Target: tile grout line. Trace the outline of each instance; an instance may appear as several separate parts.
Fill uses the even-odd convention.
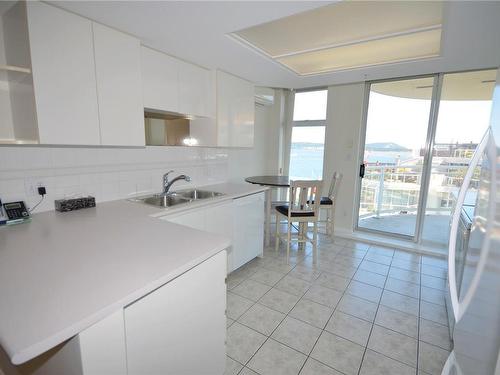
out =
[[[326,327],[337,309],[339,303],[346,293],[347,290],[352,281],[352,279],[359,268],[359,266],[366,256],[367,253],[368,255],[368,250],[367,250],[364,255],[353,274],[348,283],[337,303],[333,309],[333,310],[322,329],[320,334],[313,345],[306,359],[306,360],[299,371],[299,375],[302,370],[305,364],[309,358],[311,358],[326,366],[330,368],[334,368],[310,356],[324,332],[330,333],[331,332],[325,330]],[[339,255],[338,252],[334,258],[334,259]],[[343,249],[346,247],[344,246],[341,248]],[[334,291],[336,289],[330,288]],[[337,371],[339,370],[335,369],[333,369]],[[322,271],[320,272],[324,272],[326,271]]]
[[[368,337],[361,360],[358,370],[357,374],[360,375],[361,370],[366,353],[367,349],[368,351],[368,346],[370,341],[374,326],[376,325],[375,323],[380,305],[382,300],[383,292],[382,293],[380,297],[379,302],[376,309],[372,326],[370,327],[370,331]],[[389,278],[388,274],[385,280],[384,285],[384,287],[381,289],[385,290],[385,286],[387,282],[387,279]],[[391,265],[394,258],[394,252],[391,261]],[[389,266],[389,272],[390,270],[390,264]]]
[[[293,267],[287,272],[273,285],[268,285],[256,280],[251,279],[259,269],[265,269],[263,270],[278,272],[274,269],[270,267],[268,268],[260,264],[256,266],[257,270],[244,277],[240,282],[233,286],[232,290],[235,288],[246,280],[252,280],[260,283],[271,288],[268,291],[256,301],[252,300],[252,304],[234,321],[238,321],[238,319],[243,315],[251,308],[256,304],[260,302],[262,298],[270,292],[280,281],[291,273],[298,266],[310,269],[311,272],[318,271],[319,273],[318,277],[313,277],[313,279],[309,279],[298,277],[290,276],[301,280],[310,283],[307,289],[303,292],[301,296],[293,295],[299,298],[293,306],[286,314],[285,312],[283,319],[281,319],[279,323],[268,336],[266,334],[266,339],[245,364],[241,364],[241,363],[235,360],[238,363],[243,366],[240,372],[246,367],[250,361],[254,358],[257,353],[262,347],[269,339],[272,335],[281,325],[286,318],[290,316],[289,314],[295,307],[304,297],[308,290],[310,290],[312,286],[316,285],[320,285],[328,289],[333,290],[340,292],[338,289],[332,288],[326,285],[316,284],[316,280],[322,275],[320,274],[333,275],[338,277],[342,277],[349,280],[349,282],[339,298],[339,302],[347,294],[347,291],[353,280],[369,286],[375,287],[384,291],[389,275],[383,275],[375,273],[376,274],[382,277],[385,277],[384,285],[381,289],[378,285],[373,285],[369,283],[353,279],[360,266],[370,252],[370,245],[362,257],[357,257],[350,254],[346,254],[342,251],[345,249],[350,249],[353,253],[356,249],[356,247],[352,247],[347,244],[340,245],[334,242],[327,245],[334,245],[340,249],[335,249],[334,256],[333,260],[330,261],[334,262],[339,257],[343,257],[356,259],[360,260],[357,266],[351,268],[355,268],[353,274],[348,279],[344,273],[342,275],[317,268],[313,268],[308,266],[303,263],[309,257],[311,257],[311,253],[305,252],[305,255],[296,260],[295,263],[289,264]],[[341,336],[335,334],[330,332],[325,329],[328,323],[331,319],[334,313],[338,310],[338,301],[333,310],[322,329],[320,334],[308,354],[305,353],[291,347],[285,343],[278,340],[275,340],[279,343],[301,354],[306,356],[306,359],[302,365],[299,371],[300,372],[309,358],[313,358],[310,355],[312,352],[322,334],[325,332],[333,334],[346,340],[354,343],[354,342]],[[368,339],[362,359],[360,363],[360,367],[358,373],[360,372],[367,348],[368,342],[371,336],[374,325],[380,326],[374,322],[370,322],[372,325]],[[395,256],[395,252],[392,253],[391,259],[391,263],[387,265],[383,263],[373,262],[375,263],[387,266],[391,269],[394,259],[398,259]],[[420,314],[421,292],[422,286],[420,281],[419,286],[419,308],[418,323],[420,323]],[[401,259],[407,262],[419,264],[421,265],[422,261],[422,257],[420,257],[419,263],[413,262],[411,260]],[[380,306],[381,296],[378,301],[377,308],[375,315],[375,319]],[[238,323],[260,334],[263,334],[258,331],[239,322]],[[314,327],[315,326],[298,318],[292,318]],[[278,260],[282,260],[283,258],[279,256],[275,257],[270,255],[269,259],[270,258]],[[353,295],[355,297],[373,303],[375,303],[371,300],[367,299]],[[397,292],[392,292],[409,298],[413,298],[413,297]],[[333,368],[331,366],[324,363],[315,359],[315,360],[329,368]],[[395,279],[400,281],[409,283],[416,284],[407,280]],[[283,314],[283,312],[274,309],[266,306],[268,308],[281,314]],[[387,329],[396,332],[414,339],[414,337],[406,335],[388,328]],[[319,304],[326,307],[331,308],[331,307],[315,301],[310,301]],[[401,268],[394,266],[396,268],[411,272],[415,272],[414,271]],[[396,361],[403,364],[407,365],[409,364],[390,358]],[[420,268],[419,276],[421,282],[422,274]],[[350,267],[349,265],[345,265],[341,263],[336,263],[346,267]],[[409,314],[407,312],[401,311],[397,309],[393,309],[404,313]],[[440,306],[439,304],[435,304],[432,302],[428,302],[431,304]],[[350,316],[357,317],[356,316],[346,313],[346,314]],[[328,246],[325,246],[325,250],[329,251],[328,250]],[[233,292],[234,294],[239,296],[239,294]],[[305,298],[306,302],[310,299]],[[386,256],[381,254],[377,254],[381,256]],[[366,272],[374,272],[368,270]],[[281,289],[275,289],[279,291]],[[418,337],[417,341],[420,341]],[[378,353],[384,356],[384,354]],[[386,328],[386,327],[381,326],[381,327]],[[419,333],[417,331],[417,336]],[[234,359],[229,356],[229,358]],[[240,297],[247,298],[242,296]],[[393,308],[389,306],[389,308]],[[438,322],[434,322],[438,324]],[[418,372],[418,365],[417,370]]]
[[[280,321],[280,322],[266,338],[264,341],[255,352],[245,363],[243,366],[243,368],[237,373],[241,373],[242,369],[243,370],[259,351],[271,337],[271,336],[286,318],[289,314],[302,298],[312,285],[312,283],[309,287],[302,295],[297,301],[289,312],[285,314],[284,318]],[[289,274],[296,267],[298,263],[294,263],[296,264],[285,274],[284,275],[275,285],[281,280]],[[260,301],[269,291],[268,291],[256,302],[251,306],[250,307],[249,309]],[[261,333],[253,329],[255,332]],[[256,371],[250,368],[251,370],[256,372]],[[275,287],[273,286],[270,290]],[[253,328],[249,327],[248,328],[252,329]],[[295,350],[296,349],[290,348],[291,349]],[[307,358],[308,358],[307,356],[306,360],[307,362]],[[277,310],[272,309],[275,311]],[[282,344],[281,341],[280,344]],[[247,327],[246,325],[244,326]]]
[[[420,278],[419,299],[418,317],[417,324],[417,363],[416,374],[418,375],[420,364],[419,354],[420,352],[420,336],[421,308],[421,304],[422,284],[421,286],[422,278],[422,272],[423,266],[422,259],[421,257],[420,268]]]

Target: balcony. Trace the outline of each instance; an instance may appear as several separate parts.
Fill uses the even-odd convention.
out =
[[[421,186],[422,163],[415,163],[393,166],[366,166],[361,192],[358,227],[370,230],[411,237],[415,236]],[[432,166],[430,181],[425,210],[421,240],[423,244],[443,249],[447,246],[451,213],[455,204],[455,200],[467,169],[467,160],[456,159],[451,163],[448,157],[446,164],[437,164]],[[478,167],[470,187],[473,192],[477,187],[480,167]]]

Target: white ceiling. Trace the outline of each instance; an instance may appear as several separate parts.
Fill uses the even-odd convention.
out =
[[[139,37],[144,44],[175,56],[209,68],[218,68],[265,86],[295,88],[313,87],[375,79],[422,74],[440,71],[452,71],[500,66],[500,2],[462,1],[447,3],[444,10],[442,57],[420,61],[406,62],[301,77],[229,36],[233,32],[332,3],[315,1],[230,1],[221,2],[211,1],[54,1],[53,4]]]

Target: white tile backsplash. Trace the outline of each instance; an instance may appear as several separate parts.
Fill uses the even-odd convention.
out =
[[[226,182],[228,178],[228,154],[226,149],[174,147],[117,148],[51,147],[0,146],[0,197],[3,202],[23,200],[31,207],[40,200],[36,188],[40,183],[47,188],[47,194],[43,203],[37,208],[37,212],[54,209],[54,199],[91,195],[99,202],[127,198],[135,195],[161,191],[162,174],[172,169],[177,173],[190,175],[193,181],[189,183],[181,181],[175,186],[178,188]]]

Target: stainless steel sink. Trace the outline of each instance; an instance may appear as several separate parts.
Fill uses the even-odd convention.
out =
[[[181,204],[190,202],[190,200],[173,194],[168,195],[156,195],[143,198],[138,200],[148,204],[161,207],[169,207]]]
[[[140,202],[154,206],[166,208],[174,206],[181,204],[184,204],[200,200],[209,199],[225,195],[219,192],[204,190],[194,189],[190,189],[170,193],[166,194],[157,194],[141,197],[130,199],[133,201]]]
[[[212,198],[213,198],[224,195],[222,193],[211,191],[194,189],[190,189],[188,190],[179,191],[175,192],[175,194],[191,200],[196,200]]]

